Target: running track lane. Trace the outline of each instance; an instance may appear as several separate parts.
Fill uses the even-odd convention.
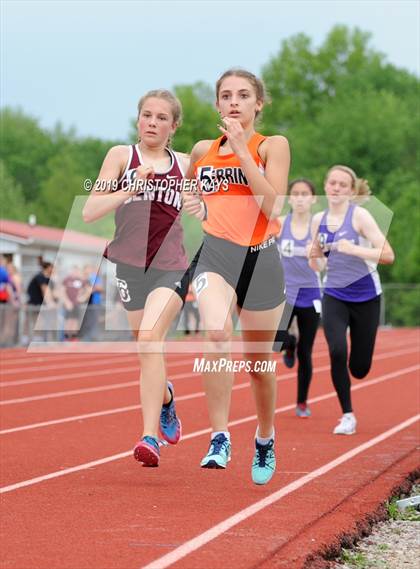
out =
[[[48,472],[69,468],[76,464],[90,462],[92,457],[107,456],[120,453],[122,440],[133,445],[138,436],[140,414],[137,407],[132,405],[130,410],[123,407],[122,413],[92,416],[87,420],[77,420],[51,424],[44,428],[35,427],[28,432],[22,431],[7,432],[4,428],[1,436],[3,456],[2,485],[8,485],[17,480],[34,478]],[[178,412],[183,419],[184,432],[193,432],[207,428],[208,420],[204,395],[196,381],[185,393],[185,384],[183,380],[177,389]],[[231,417],[232,421],[256,413],[248,379],[242,376],[237,379],[234,389]],[[279,378],[278,405],[294,420],[295,383],[294,378],[295,372],[289,373]],[[331,388],[328,366],[315,367],[316,381],[311,391],[311,396],[315,398],[326,395],[335,402],[336,398]],[[356,383],[355,388],[365,389],[373,382],[393,379],[398,378],[402,370],[397,364],[396,358],[391,357],[380,361],[386,361],[388,370],[385,376],[378,375],[376,363],[367,381]],[[405,356],[405,373],[416,370],[416,354],[412,352],[410,357]],[[22,457],[31,454],[38,456],[36,461],[16,460],[15,448],[21,448]],[[95,437],[88,436],[91,431],[100,431],[103,435],[100,448]],[[9,414],[14,410],[19,410],[23,405],[9,405]],[[336,411],[330,420],[330,431],[335,422]],[[55,400],[44,400],[43,406],[54,404]],[[240,391],[244,392],[237,401],[236,393]],[[39,406],[40,402],[36,401],[30,406]],[[376,356],[381,357],[402,351]],[[42,413],[42,407],[36,410]],[[66,446],[61,442],[66,440]],[[89,393],[89,400],[93,396]],[[137,396],[137,391],[132,392]]]
[[[138,386],[138,373],[130,379],[124,374],[117,379],[121,367],[114,368],[115,379],[108,375],[102,376],[103,370],[95,369],[97,375],[94,386],[90,385],[92,371],[86,371],[87,378],[72,379],[67,382],[67,390],[59,380],[59,390],[52,385],[47,383],[20,386],[17,391],[11,386],[3,389],[3,400],[0,404],[2,411],[2,429],[17,427],[23,424],[48,421],[56,419],[58,410],[61,416],[78,416],[95,412],[100,412],[113,406],[115,401],[120,401],[121,406],[128,406],[138,399],[139,395]],[[175,367],[170,363],[168,368],[169,376],[176,381],[176,388],[177,396],[188,392],[194,384],[194,390],[201,389],[201,379],[198,374],[191,373],[193,363],[184,361],[182,368],[178,362]],[[375,356],[376,361],[386,359],[392,362],[395,358],[395,365],[399,365],[400,358],[417,353],[417,347],[412,344],[404,347],[396,344],[392,349],[380,349]],[[313,384],[316,385],[318,380],[318,371],[329,371],[329,366],[325,351],[316,351],[314,359],[317,368]],[[295,371],[285,370],[282,364],[278,364],[278,372],[282,378],[295,378]],[[55,398],[54,404],[48,399]],[[17,409],[14,404],[20,405]]]
[[[254,421],[231,428],[234,439],[234,459],[226,472],[203,471],[193,468],[203,451],[203,437],[187,438],[178,448],[165,450],[165,461],[159,469],[141,469],[132,461],[119,461],[19,490],[5,496],[5,501],[12,512],[6,525],[13,551],[4,567],[67,567],[74,569],[89,567],[139,567],[155,559],[259,500],[286,486],[364,442],[371,441],[394,426],[403,423],[416,405],[412,376],[362,388],[354,392],[355,405],[362,420],[360,433],[353,437],[342,438],[330,436],[331,418],[337,414],[335,401],[330,399],[314,404],[315,416],[307,422],[289,416],[281,418],[278,426],[281,467],[272,484],[263,488],[254,487],[249,480],[250,446],[254,430]],[[415,427],[408,426],[374,446],[282,499],[215,540],[178,563],[179,567],[220,567],[221,554],[226,568],[255,566],[293,538],[311,514],[315,520],[346,496],[351,496],[373,476],[379,477],[381,469],[392,468],[401,457],[408,456],[415,443]],[[387,410],[386,414],[372,408],[371,400],[381,401]],[[241,401],[242,390],[234,396],[240,407]],[[397,403],[395,396],[396,388],[401,392],[401,400]],[[277,533],[267,535],[267,528],[278,528]],[[388,371],[386,362],[381,368],[384,375]],[[228,540],[228,550],[223,544],[223,538]],[[47,537],[42,534],[42,527],[47,530]],[[323,504],[326,498],[334,505]],[[283,508],[280,516],[276,506]],[[333,479],[326,484],[331,473]],[[75,551],[75,542],[80,551]]]

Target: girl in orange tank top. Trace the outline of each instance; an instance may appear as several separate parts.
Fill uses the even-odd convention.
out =
[[[227,136],[222,136],[213,142],[208,152],[195,163],[195,175],[199,182],[202,190],[202,196],[207,209],[207,219],[203,221],[203,229],[208,234],[228,240],[243,246],[256,245],[262,242],[270,235],[276,235],[279,231],[279,224],[277,219],[270,219],[260,210],[261,198],[254,195],[242,170],[239,157],[234,153],[220,154],[221,145],[225,142]],[[265,171],[264,164],[258,153],[259,146],[268,138],[255,132],[247,142],[248,151],[261,173]]]
[[[287,140],[281,136],[266,137],[254,131],[254,123],[264,104],[264,85],[252,74],[243,70],[230,70],[222,75],[216,86],[216,104],[222,119],[221,137],[214,141],[202,141],[196,144],[192,152],[189,177],[197,179],[198,193],[184,193],[184,209],[203,221],[204,239],[203,244],[192,264],[193,283],[199,305],[200,315],[207,338],[208,353],[203,364],[204,380],[212,432],[208,453],[201,462],[202,468],[226,468],[231,453],[230,434],[228,428],[230,402],[234,371],[245,370],[250,373],[257,410],[258,423],[255,441],[255,452],[251,470],[252,479],[257,484],[265,484],[270,480],[275,470],[274,433],[274,415],[276,396],[276,376],[273,371],[271,347],[283,309],[284,287],[280,261],[274,238],[279,231],[278,220],[286,192],[290,158]],[[243,361],[232,361],[230,353],[233,328],[232,315],[236,305],[241,310],[239,315],[244,343]]]

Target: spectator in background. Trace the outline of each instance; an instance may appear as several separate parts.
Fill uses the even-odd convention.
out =
[[[54,284],[51,280],[51,276],[53,267],[51,263],[47,262],[42,262],[42,270],[31,279],[27,288],[28,300],[28,304],[34,306],[39,306],[45,301],[50,304],[55,304],[55,300],[53,293]]]
[[[12,296],[17,306],[20,304],[22,295],[22,278],[20,273],[15,265],[11,262],[6,264],[6,269],[8,273],[12,289]]]
[[[27,335],[29,340],[32,340],[34,335],[33,333],[39,314],[41,306],[44,302],[47,307],[54,309],[56,306],[56,299],[54,295],[54,284],[51,277],[53,266],[50,262],[41,262],[41,271],[33,276],[27,287],[27,293],[28,297],[27,304]],[[48,320],[44,320],[39,326],[43,332],[42,336],[43,340],[48,340]]]
[[[4,256],[0,254],[0,303],[3,304],[7,303],[13,293],[11,285],[11,281],[9,275],[6,265],[6,260]]]
[[[16,266],[11,261],[6,263],[6,270],[8,271],[11,287],[11,294],[9,302],[10,306],[7,322],[7,331],[8,343],[11,345],[16,345],[19,340],[19,308],[21,303],[22,291],[22,277]]]
[[[80,330],[80,337],[85,341],[93,341],[98,338],[98,327],[102,302],[103,285],[101,277],[98,272],[97,274],[91,265],[85,265],[83,272],[84,278],[88,285],[85,289],[85,294],[78,299],[83,302],[89,302],[86,310]]]
[[[15,306],[15,298],[11,279],[6,266],[6,260],[4,256],[0,254],[0,346],[10,345],[11,341],[10,334],[10,318],[12,314],[11,307]]]
[[[65,338],[71,340],[75,340],[78,336],[80,320],[80,305],[87,300],[88,289],[90,291],[89,283],[83,275],[79,267],[75,265],[67,277],[65,277],[62,283],[62,298],[65,310],[64,316],[65,318]]]

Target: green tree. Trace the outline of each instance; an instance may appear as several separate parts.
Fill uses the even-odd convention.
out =
[[[105,141],[94,138],[83,138],[75,141],[71,144],[68,144],[65,151],[78,166],[78,170],[83,174],[84,178],[95,180],[99,172],[104,159],[109,149],[113,146],[120,144],[120,142],[114,141]]]
[[[203,82],[198,82],[192,85],[182,85],[176,86],[174,90],[176,95],[181,101],[183,109],[183,124],[176,133],[174,138],[173,145],[176,150],[183,152],[190,153],[194,144],[200,140],[216,138],[221,134],[216,125],[221,121],[215,107],[215,96],[213,90]]]
[[[384,202],[392,203],[392,209],[394,214],[388,237],[396,253],[396,261],[387,271],[388,280],[398,283],[407,283],[411,284],[420,282],[420,233],[418,229],[420,225],[420,193],[418,187],[418,181],[412,173],[401,170],[394,170],[387,178],[382,189],[381,196]]]
[[[292,150],[292,175],[302,172],[306,172],[322,167],[324,175],[327,168],[336,163],[348,164],[362,177],[368,178],[375,188],[379,188],[391,171],[402,166],[410,169],[414,166],[410,135],[414,121],[409,104],[392,93],[386,91],[361,93],[356,91],[330,101],[311,121],[290,127],[288,134]]]
[[[38,198],[34,204],[36,209],[37,219],[40,224],[62,227],[66,225],[75,197],[79,195],[83,195],[83,182],[85,177],[80,165],[68,152],[63,152],[50,159],[46,166],[49,176],[41,185]]]
[[[2,159],[0,161],[0,180],[2,193],[0,213],[0,217],[5,219],[20,220],[26,220],[28,213],[23,194],[22,188],[7,171],[6,167]]]
[[[284,41],[278,54],[272,58],[263,68],[262,76],[272,97],[272,105],[267,107],[264,112],[264,127],[267,132],[284,132],[292,126],[311,120],[327,106],[329,102],[343,95],[356,92],[360,93],[385,90],[399,97],[417,96],[418,80],[406,71],[398,69],[386,63],[384,55],[372,49],[369,44],[371,35],[358,29],[350,30],[344,26],[335,26],[327,36],[323,44],[317,49],[313,46],[310,38],[304,34],[299,34]]]
[[[22,110],[17,110],[5,108],[0,112],[1,136],[1,146],[0,157],[4,162],[9,173],[22,188],[25,199],[29,201],[35,198],[40,184],[46,177],[45,164],[53,156],[56,150],[51,136],[40,127],[37,120],[24,114]]]

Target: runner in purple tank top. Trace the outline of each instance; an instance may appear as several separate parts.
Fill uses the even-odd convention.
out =
[[[175,413],[173,385],[167,381],[163,351],[157,347],[163,343],[171,324],[183,305],[188,288],[187,259],[183,245],[183,236],[180,219],[183,174],[189,165],[189,156],[175,152],[168,147],[170,139],[180,124],[182,111],[180,103],[169,91],[155,90],[148,93],[139,100],[137,125],[139,138],[138,144],[130,146],[114,146],[107,154],[92,192],[85,205],[83,213],[85,222],[91,222],[115,210],[115,237],[106,250],[105,256],[116,265],[117,286],[134,335],[138,341],[141,366],[141,379],[140,386],[143,420],[143,435],[134,450],[134,457],[146,466],[158,466],[160,456],[159,435],[172,444],[177,443],[181,435],[181,424]]]
[[[370,192],[366,180],[358,179],[351,168],[338,165],[332,167],[327,173],[325,181],[325,190],[328,202],[328,209],[315,215],[312,224],[312,235],[314,239],[310,252],[311,264],[314,268],[318,268],[323,259],[327,259],[326,266],[327,272],[322,307],[323,326],[330,353],[332,379],[338,396],[343,415],[333,432],[338,434],[350,435],[356,433],[356,419],[352,409],[349,370],[354,377],[361,379],[367,375],[371,366],[377,330],[379,322],[381,286],[376,268],[377,264],[391,264],[394,260],[394,252],[372,216],[366,209],[354,205],[356,200],[366,199]],[[350,328],[351,351],[347,362],[347,328]]]
[[[321,305],[321,295],[318,275],[309,265],[307,255],[307,248],[311,241],[311,208],[315,201],[315,187],[311,181],[301,178],[291,182],[288,189],[289,201],[292,211],[285,217],[281,218],[282,229],[276,240],[279,250],[285,278],[287,304],[273,346],[274,351],[285,350],[283,358],[286,366],[290,368],[294,365],[296,349],[298,362],[298,381],[296,415],[300,417],[309,417],[311,413],[307,403],[308,392],[312,376],[312,349],[319,321]],[[299,335],[298,343],[294,334],[289,333],[292,320],[296,316]]]

